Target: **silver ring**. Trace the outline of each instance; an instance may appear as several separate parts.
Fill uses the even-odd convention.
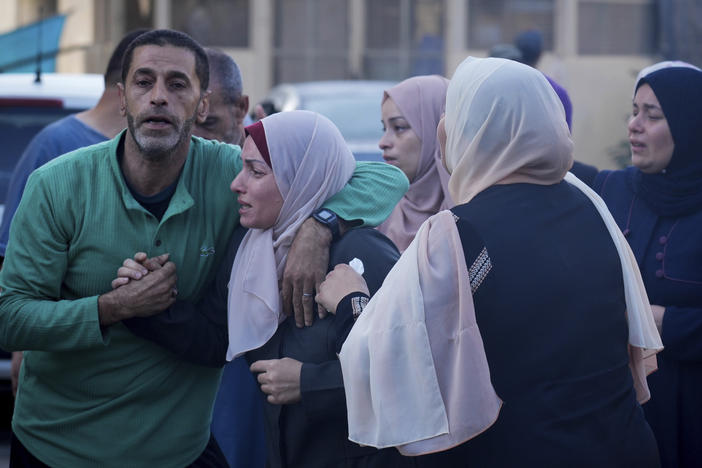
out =
[[[303,293],[302,296],[305,297],[311,297],[315,295],[312,293]]]

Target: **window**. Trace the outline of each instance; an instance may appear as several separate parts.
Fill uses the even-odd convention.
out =
[[[578,54],[647,54],[655,52],[656,42],[656,10],[653,2],[644,0],[638,3],[633,2],[580,1],[578,8]]]
[[[364,71],[368,78],[377,79],[400,80],[414,75],[443,74],[444,30],[444,0],[389,0],[377,1],[367,0],[366,5],[366,51],[364,55]]]
[[[249,12],[250,4],[249,0],[171,0],[171,23],[173,28],[185,32],[191,36],[203,46],[224,47],[249,47]]]
[[[153,0],[127,0],[125,3],[125,7],[124,16],[126,25],[125,30],[127,32],[137,29],[148,28],[153,28],[154,10]]]
[[[347,0],[276,0],[275,5],[276,16],[275,23],[274,79],[275,83],[349,78],[348,56],[349,29],[347,9]]]
[[[498,44],[507,43],[512,43],[516,35],[522,31],[530,29],[537,29],[543,34],[543,50],[553,50],[554,10],[554,0],[468,0],[468,49],[489,49]]]

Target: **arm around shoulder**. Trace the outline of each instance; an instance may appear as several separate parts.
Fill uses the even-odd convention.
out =
[[[336,213],[339,218],[359,226],[376,226],[380,224],[386,219],[409,188],[409,181],[401,170],[391,165],[380,162],[358,162],[352,177],[343,189],[328,200],[323,206]]]

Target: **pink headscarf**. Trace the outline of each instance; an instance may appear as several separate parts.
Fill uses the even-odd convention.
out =
[[[436,135],[436,129],[444,108],[449,80],[437,75],[413,77],[405,80],[385,92],[383,100],[391,98],[422,143],[420,159],[416,176],[410,183],[409,189],[386,220],[377,229],[390,238],[401,252],[405,250],[414,237],[420,225],[430,216],[453,205],[447,187],[449,175],[442,165],[439,147]]]
[[[355,168],[355,160],[339,131],[325,116],[309,111],[291,111],[274,114],[261,120],[276,182],[284,202],[275,224],[269,229],[250,229],[242,240],[232,267],[229,288],[228,313],[229,345],[226,360],[230,360],[249,350],[259,348],[274,334],[280,321],[284,319],[278,284],[283,272],[289,249],[301,224],[330,197],[340,191],[351,177]]]

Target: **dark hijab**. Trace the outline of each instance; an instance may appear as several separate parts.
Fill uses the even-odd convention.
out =
[[[685,216],[702,209],[702,151],[700,147],[700,137],[702,137],[702,71],[686,67],[670,67],[653,72],[641,79],[637,84],[637,90],[644,82],[649,84],[660,104],[670,129],[674,144],[674,150],[670,162],[663,172],[656,174],[646,174],[639,170],[635,171],[632,182],[635,191],[651,208],[658,216],[673,217]]]

